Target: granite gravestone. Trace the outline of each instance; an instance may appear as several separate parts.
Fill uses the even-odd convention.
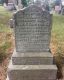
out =
[[[37,6],[33,5],[35,6],[30,7],[32,8],[28,7],[22,11],[23,10],[19,11],[16,15],[15,13],[14,19],[16,24],[15,25],[15,33],[16,47],[16,51],[19,52],[38,52],[49,51],[50,37],[51,29],[51,25],[50,27],[51,23],[51,14],[50,16],[49,12],[43,11],[42,8],[37,8]]]
[[[39,7],[36,5],[30,5],[29,7],[25,8],[22,10],[21,10],[14,14],[14,18],[15,26],[14,28],[15,36],[16,49],[13,54],[12,57],[12,59],[9,65],[8,70],[8,77],[10,78],[6,80],[56,80],[56,77],[57,69],[55,65],[53,65],[53,57],[51,53],[50,54],[49,46],[50,42],[51,30],[51,18],[52,18],[50,13],[46,11],[43,11],[41,7]]]

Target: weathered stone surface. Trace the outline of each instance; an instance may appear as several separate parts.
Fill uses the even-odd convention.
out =
[[[16,51],[19,52],[38,52],[49,51],[50,36],[51,32],[51,16],[49,12],[41,10],[43,9],[39,7],[36,6],[36,5],[32,5],[28,7],[23,10],[18,11],[14,16],[15,24],[15,33],[16,47]]]
[[[10,64],[8,69],[9,69],[8,75],[10,79],[11,80],[55,80],[56,78],[57,69],[55,65],[14,65]]]
[[[48,80],[58,80],[56,79],[47,79]],[[5,80],[10,80],[7,76],[7,79]],[[42,80],[46,80],[46,79],[42,79]],[[40,80],[40,79],[39,78],[39,80]]]
[[[27,54],[23,53],[19,53],[15,51],[14,52],[12,56],[12,63],[15,65],[29,65],[27,64],[31,65],[35,65],[35,64],[37,65],[46,64],[44,65],[53,64],[53,57],[51,53],[49,52],[45,52],[35,53],[37,52],[33,53],[25,53]],[[33,54],[34,54],[34,55],[33,56]]]

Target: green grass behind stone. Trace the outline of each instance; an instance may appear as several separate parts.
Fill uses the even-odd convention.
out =
[[[55,35],[57,39],[57,40],[61,42],[62,40],[64,43],[64,14],[63,16],[61,15],[55,15],[54,14],[53,19],[52,32],[52,34],[56,34]]]
[[[11,30],[9,26],[9,20],[12,16],[12,13],[6,10],[4,7],[0,6],[0,32],[10,32]]]
[[[62,51],[61,50],[61,55],[62,54],[64,54],[64,15],[62,15],[54,14],[53,17],[52,28],[52,32],[51,39],[52,37],[52,42],[54,45],[55,46],[56,44],[57,50],[59,48],[60,50],[60,47]],[[62,52],[63,51],[63,53]]]

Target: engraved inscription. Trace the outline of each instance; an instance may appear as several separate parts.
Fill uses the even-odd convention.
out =
[[[15,34],[16,46],[16,50],[19,52],[37,52],[42,51],[40,52],[45,51],[49,50],[50,36],[51,29],[50,31],[51,27],[50,29],[50,21],[51,17],[49,13],[49,12],[44,11],[40,8],[36,7],[38,6],[31,5],[31,6],[23,10],[21,10],[15,14],[15,18],[14,16],[15,22]]]

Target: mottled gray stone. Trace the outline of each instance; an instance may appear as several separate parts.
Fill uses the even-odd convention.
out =
[[[19,53],[15,51],[17,50],[15,50],[12,56],[12,63],[15,65],[29,65],[27,64],[32,65],[36,65],[34,64],[38,65],[45,64],[46,65],[53,64],[53,57],[51,53],[49,52],[45,52],[35,53],[37,52],[33,53],[25,53],[27,54],[23,53]],[[34,54],[34,55],[33,56],[33,54]]]
[[[55,80],[56,78],[57,69],[55,65],[12,65],[12,63],[11,62],[9,66],[8,70],[9,68],[8,75],[10,79],[11,80]]]
[[[49,51],[50,36],[51,34],[51,18],[52,18],[50,13],[46,11],[43,11],[42,8],[35,5],[32,5],[24,9],[19,11],[14,15],[15,25],[15,35],[16,47],[16,51],[19,52],[38,52]]]

